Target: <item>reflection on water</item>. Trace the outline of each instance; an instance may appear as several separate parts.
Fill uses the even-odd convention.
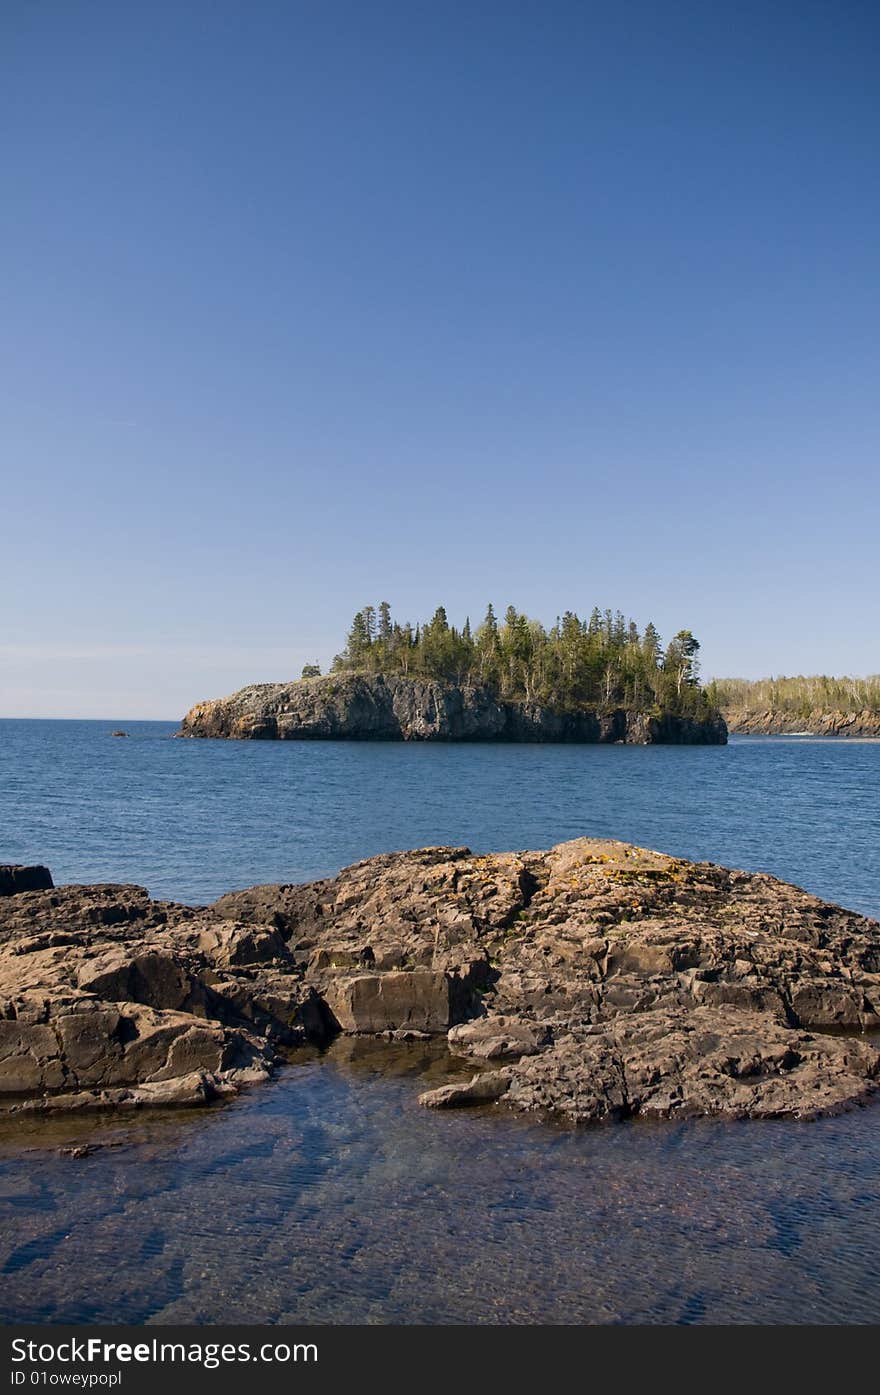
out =
[[[8,1123],[0,1133],[0,1316],[7,1321],[196,1323],[201,1322],[880,1322],[880,1105],[819,1123],[629,1125],[576,1132],[515,1117],[496,1107],[437,1114],[419,1108],[418,1090],[448,1077],[453,1063],[437,1046],[342,1041],[324,1055],[301,1053],[273,1083],[213,1112]]]

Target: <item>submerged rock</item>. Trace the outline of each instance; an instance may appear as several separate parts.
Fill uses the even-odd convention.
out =
[[[863,1033],[880,1027],[880,925],[769,877],[686,860],[616,842],[580,839],[543,851],[478,856],[461,847],[428,848],[370,858],[318,883],[258,886],[226,895],[206,909],[152,901],[138,886],[25,889],[0,899],[0,1097],[15,1109],[203,1103],[269,1074],[281,1047],[338,1034],[445,1040],[451,1052],[484,1067],[470,1082],[446,1085],[422,1097],[431,1108],[497,1101],[517,1110],[545,1111],[575,1122],[660,1116],[813,1117],[862,1101],[880,1085],[880,1051]]]
[[[419,1097],[419,1102],[426,1107],[435,1109],[454,1108],[470,1105],[494,1102],[506,1094],[510,1085],[510,1074],[503,1070],[485,1072],[475,1075],[468,1082],[453,1082],[423,1093]]]
[[[615,743],[724,744],[728,732],[720,714],[712,711],[702,718],[615,709],[608,711],[576,709],[560,711],[535,702],[507,702],[499,700],[490,689],[396,676],[348,673],[285,683],[251,685],[226,698],[198,703],[184,717],[178,736],[260,739],[328,739]]]

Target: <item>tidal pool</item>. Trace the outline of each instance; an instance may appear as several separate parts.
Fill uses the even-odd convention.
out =
[[[880,1106],[813,1123],[624,1124],[577,1131],[511,1115],[497,1106],[450,1113],[428,1112],[417,1104],[418,1092],[462,1069],[438,1047],[341,1039],[326,1054],[303,1053],[267,1085],[213,1111],[7,1122],[0,1133],[0,1314],[5,1322],[237,1323],[877,1323],[880,1313]]]

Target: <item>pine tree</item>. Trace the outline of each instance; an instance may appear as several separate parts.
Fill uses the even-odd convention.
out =
[[[442,634],[447,632],[449,628],[447,614],[445,609],[442,605],[438,606],[430,623],[430,629],[435,634]]]
[[[645,628],[642,641],[642,649],[646,659],[649,663],[658,664],[662,655],[660,636],[653,623],[649,621]]]
[[[365,613],[362,609],[354,616],[347,640],[344,658],[355,668],[361,664],[370,645],[370,636]]]
[[[677,633],[667,647],[663,665],[664,670],[670,674],[674,682],[676,698],[680,700],[685,686],[695,686],[697,682],[698,668],[697,654],[700,648],[699,643],[690,631],[682,630]]]
[[[438,606],[429,622],[417,625],[392,623],[389,602],[382,601],[377,610],[367,605],[354,617],[344,653],[334,660],[334,670],[364,669],[370,672],[411,673],[442,681],[486,685],[496,696],[514,701],[537,700],[560,709],[628,707],[641,712],[655,707],[683,713],[704,714],[710,702],[699,685],[698,642],[690,631],[681,629],[663,652],[656,628],[650,621],[643,633],[619,611],[594,609],[585,623],[574,610],[566,610],[550,630],[510,605],[500,627],[491,603],[475,635],[467,618],[461,630],[450,624],[445,607]],[[801,680],[814,683],[816,693],[840,689],[826,680]],[[855,684],[846,699],[855,701]]]

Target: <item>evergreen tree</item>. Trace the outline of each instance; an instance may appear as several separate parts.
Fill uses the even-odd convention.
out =
[[[677,633],[667,647],[663,668],[671,677],[675,685],[676,697],[680,699],[685,686],[696,686],[698,674],[698,662],[696,656],[700,648],[699,643],[688,629]]]
[[[642,643],[643,652],[647,660],[655,664],[659,663],[662,656],[660,637],[653,623],[649,621],[645,628]]]
[[[585,623],[574,610],[566,610],[549,631],[512,605],[506,609],[503,626],[499,626],[492,604],[474,635],[468,618],[461,630],[450,624],[445,607],[439,605],[427,624],[392,623],[390,605],[383,600],[376,609],[367,605],[354,617],[344,653],[334,660],[334,669],[411,674],[444,681],[485,686],[502,699],[536,701],[560,710],[625,707],[643,712],[654,708],[695,715],[708,711],[709,701],[699,685],[698,642],[690,631],[681,629],[663,652],[656,628],[650,621],[643,633],[618,611],[594,609]]]
[[[430,629],[435,634],[443,634],[447,632],[449,628],[447,614],[445,609],[442,605],[437,607],[434,615],[430,623]]]
[[[370,644],[370,635],[364,611],[361,610],[354,616],[347,640],[345,653],[343,657],[350,667],[358,667],[363,661]]]

